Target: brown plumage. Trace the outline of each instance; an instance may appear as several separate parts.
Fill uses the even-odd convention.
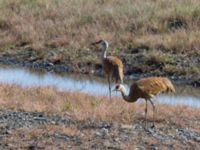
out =
[[[91,44],[94,45],[98,45],[96,44],[100,45],[100,49],[102,50],[102,54],[101,57],[103,69],[106,77],[108,81],[109,86],[109,90],[110,98],[111,100],[111,80],[114,79],[115,81],[115,83],[123,83],[123,65],[122,61],[118,58],[113,56],[108,56],[106,55],[108,47],[108,42],[104,40],[101,40],[99,41]]]
[[[173,85],[169,79],[164,77],[147,77],[149,78],[144,78],[139,80],[135,82],[131,85],[130,90],[128,95],[125,95],[125,87],[121,84],[117,84],[115,87],[114,91],[120,91],[124,100],[128,102],[135,102],[140,98],[141,98],[145,99],[146,103],[145,114],[145,120],[147,120],[146,115],[147,117],[147,101],[151,101],[150,102],[153,108],[153,126],[154,124],[154,116],[155,106],[152,100],[153,97],[162,92],[175,92],[175,89]]]
[[[112,56],[107,56],[109,57],[104,58],[102,62],[103,68],[104,71],[107,76],[110,76],[115,79],[115,83],[123,83],[123,66],[122,62],[119,58]]]

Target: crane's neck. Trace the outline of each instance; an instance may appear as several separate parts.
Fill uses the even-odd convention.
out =
[[[107,56],[107,46],[102,46],[101,50],[102,50],[101,58],[102,60],[106,58]]]
[[[137,98],[130,97],[129,95],[126,95],[124,90],[122,90],[121,93],[122,96],[125,101],[130,102],[136,102],[137,100]]]

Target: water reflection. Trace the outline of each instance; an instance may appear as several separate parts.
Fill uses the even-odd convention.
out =
[[[59,75],[51,73],[39,72],[32,71],[19,68],[14,68],[0,67],[0,82],[2,83],[15,84],[19,85],[23,87],[42,86],[53,86],[60,90],[65,91],[63,90],[74,91],[79,91],[91,94],[92,95],[107,95],[108,97],[108,88],[107,83],[103,78],[99,78],[91,76],[81,75],[63,74]],[[174,95],[159,95],[156,99],[158,103],[163,103],[175,105],[178,104],[182,104],[196,107],[200,107],[200,90],[199,88],[195,88],[191,86],[186,86],[176,85],[176,89],[177,93]],[[119,94],[113,93],[114,96],[119,96]],[[129,85],[127,84],[126,85],[127,90],[129,89]],[[130,82],[124,82],[130,84],[132,82],[128,81]],[[127,93],[129,92],[128,90]]]
[[[15,84],[20,85],[23,87],[42,86],[53,86],[60,90],[65,91],[63,90],[74,91],[80,91],[88,93],[90,93],[93,95],[103,95],[107,92],[107,88],[106,84],[99,80],[99,81],[89,78],[86,79],[86,76],[75,75],[69,74],[71,75],[60,75],[49,73],[47,73],[35,72],[23,69],[15,68],[0,68],[0,82],[2,83]]]

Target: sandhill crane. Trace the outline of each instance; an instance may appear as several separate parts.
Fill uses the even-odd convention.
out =
[[[155,106],[152,100],[153,97],[162,92],[175,92],[175,89],[173,85],[169,79],[164,77],[148,77],[139,80],[135,82],[131,85],[130,90],[128,95],[125,94],[125,87],[121,84],[116,84],[115,89],[112,90],[115,91],[120,91],[122,96],[125,101],[130,102],[135,102],[140,98],[141,98],[145,99],[146,103],[145,114],[145,126],[147,126],[147,101],[151,101],[150,102],[153,108],[153,127],[155,126],[154,123],[154,118]]]
[[[101,57],[103,69],[107,79],[109,86],[109,94],[111,100],[111,81],[114,77],[115,81],[115,83],[123,83],[123,65],[122,61],[118,58],[113,56],[107,56],[108,42],[105,40],[101,40],[99,41],[98,41],[94,43],[91,44],[94,45],[100,45],[100,48],[102,52]]]

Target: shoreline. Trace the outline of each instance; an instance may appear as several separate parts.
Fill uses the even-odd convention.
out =
[[[84,74],[88,74],[100,77],[102,77],[104,76],[101,64],[98,64],[98,67],[95,66],[95,64],[89,64],[88,66],[84,67],[84,65],[80,66],[80,68],[78,68],[72,64],[64,62],[59,62],[53,63],[49,61],[36,59],[32,61],[27,59],[27,58],[23,60],[19,60],[17,57],[9,56],[0,56],[0,65],[4,65],[8,67],[13,67],[15,66],[24,68],[28,69],[32,69],[36,71],[40,71],[41,70],[47,72],[58,73],[67,73]],[[165,77],[167,77],[175,83],[177,84],[190,85],[194,87],[200,87],[200,81],[193,79],[186,79],[186,77],[181,79],[176,76],[169,76],[169,75]],[[163,75],[158,75],[150,73],[145,73],[147,74],[141,73],[136,73],[129,71],[131,70],[126,70],[126,73],[127,71],[129,75],[125,74],[125,80],[131,79],[136,80],[137,80],[140,78],[151,76],[165,76]]]

